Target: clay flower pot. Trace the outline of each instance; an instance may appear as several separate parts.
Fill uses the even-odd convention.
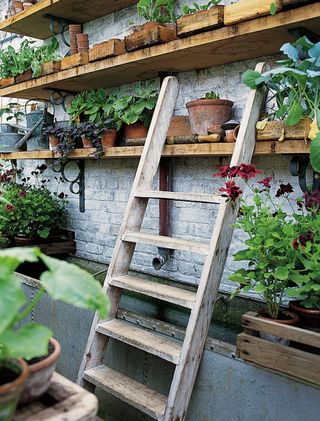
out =
[[[301,305],[299,301],[291,301],[289,304],[290,310],[291,310],[296,313],[299,317],[301,322],[301,326],[309,328],[312,330],[316,330],[320,332],[320,309],[311,309],[303,307]]]
[[[77,53],[78,51],[78,49],[76,35],[82,33],[82,25],[80,24],[70,24],[69,27],[70,46],[70,54],[72,55]]]
[[[59,150],[60,141],[57,137],[53,135],[50,135],[48,136],[49,140],[49,147],[50,151],[55,151]]]
[[[76,34],[77,47],[79,52],[87,52],[89,49],[89,45],[88,34],[78,33],[80,34]]]
[[[23,11],[23,3],[20,1],[13,1],[12,4],[13,8],[14,6],[15,13],[19,13],[19,12]]]
[[[266,309],[263,309],[258,311],[258,317],[263,317],[261,318],[269,319],[273,321],[281,324],[292,325],[297,325],[299,321],[299,317],[294,313],[287,310],[282,310],[279,312],[279,316],[281,316],[277,319],[271,319],[268,315]],[[262,332],[260,332],[260,337],[271,342],[283,345],[289,345],[289,341],[288,339],[273,335],[268,333]]]
[[[52,376],[55,370],[56,362],[59,357],[61,352],[61,348],[59,342],[55,339],[51,337],[49,344],[49,355],[39,361],[39,357],[37,362],[29,364],[29,369],[30,373],[29,377],[25,383],[23,390],[20,396],[19,403],[28,403],[33,401],[37,399],[45,393],[49,387]],[[50,344],[52,351],[50,354]]]
[[[21,392],[26,381],[29,375],[29,368],[27,363],[22,359],[17,360],[10,360],[1,364],[0,371],[0,421],[11,421],[13,418],[18,400]]]
[[[191,129],[193,134],[204,135],[208,135],[208,128],[217,125],[221,125],[230,119],[232,114],[232,110],[233,102],[228,100],[220,99],[197,99],[199,100],[194,100],[187,103],[186,106],[188,110]]]
[[[118,132],[114,129],[105,129],[102,135],[101,142],[102,146],[105,147],[114,147],[116,143],[117,133]]]
[[[125,125],[124,128],[124,139],[140,139],[145,138],[147,137],[148,129],[144,127],[145,126],[141,123],[134,123],[136,124],[129,125]]]
[[[92,148],[92,144],[90,140],[90,139],[87,138],[83,136],[82,139],[83,148]]]

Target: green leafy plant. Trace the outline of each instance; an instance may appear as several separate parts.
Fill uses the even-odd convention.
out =
[[[115,111],[121,120],[126,124],[131,125],[137,122],[142,123],[145,127],[149,126],[151,121],[154,108],[155,108],[158,96],[158,91],[154,87],[153,82],[148,81],[144,83],[139,83],[135,85],[134,92],[132,95],[128,95],[118,98],[114,104]]]
[[[12,102],[14,103],[10,103],[6,104],[6,106],[0,109],[0,117],[2,117],[7,114],[6,121],[14,120],[13,119],[18,123],[19,120],[25,116],[25,113],[21,111],[21,107],[18,103]]]
[[[99,124],[95,123],[89,121],[84,123],[79,124],[73,127],[72,132],[72,137],[75,139],[80,139],[87,138],[90,142],[92,146],[96,148],[96,153],[100,154],[103,150],[101,143],[101,139],[104,129],[104,125]]]
[[[175,23],[176,21],[175,4],[175,0],[140,0],[137,4],[137,10],[139,15],[148,21],[153,22],[158,22],[162,24],[167,23]]]
[[[192,4],[194,6],[192,7],[191,7],[187,5],[183,5],[182,4],[181,9],[184,15],[191,14],[195,13],[199,11],[208,10],[213,7],[220,4],[221,2],[221,0],[210,0],[209,2],[202,5],[200,5],[197,3],[196,2]]]
[[[0,49],[0,78],[5,78],[14,77],[29,69],[32,70],[33,77],[37,77],[41,75],[42,65],[44,63],[59,59],[57,52],[59,44],[56,38],[52,38],[48,44],[41,46],[34,46],[35,41],[25,40],[23,41],[17,51],[10,45],[5,49]]]
[[[301,37],[293,44],[287,43],[280,48],[286,58],[277,62],[277,67],[261,74],[259,71],[249,70],[244,73],[242,78],[244,83],[252,89],[262,86],[266,86],[271,93],[270,101],[275,101],[275,105],[267,116],[271,119],[278,119],[283,120],[289,127],[299,123],[302,118],[309,117],[312,121],[308,136],[312,141],[310,152],[310,157],[312,165],[315,171],[320,172],[320,59],[320,42],[316,43],[312,43],[307,37]]]
[[[109,308],[109,302],[99,283],[88,273],[75,265],[44,255],[36,248],[15,248],[13,249],[0,250],[0,293],[1,297],[0,316],[0,363],[11,358],[24,358],[28,360],[37,357],[45,356],[48,352],[48,342],[53,333],[49,328],[37,323],[25,323],[25,319],[37,304],[46,291],[53,300],[60,300],[77,307],[99,312],[101,318],[105,318]],[[47,270],[43,272],[40,278],[40,289],[32,301],[29,303],[23,290],[21,279],[14,273],[20,264],[25,262],[41,262],[46,266]]]
[[[79,93],[74,97],[70,106],[67,110],[67,112],[71,117],[72,121],[79,123],[83,121],[85,121],[85,112],[87,109],[87,99],[88,93],[89,92],[85,91]]]
[[[66,222],[67,214],[65,208],[66,203],[64,199],[53,195],[48,189],[43,186],[23,185],[12,182],[3,187],[2,198],[0,205],[0,223],[1,233],[9,237],[20,236],[31,238],[47,238],[50,234],[58,231]]]
[[[220,95],[214,92],[215,91],[209,91],[211,92],[207,92],[205,95],[205,99],[220,99]]]

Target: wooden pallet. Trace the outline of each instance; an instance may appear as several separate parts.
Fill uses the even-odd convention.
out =
[[[293,326],[285,325],[270,320],[257,317],[257,313],[253,312],[248,312],[242,318],[245,331],[237,336],[237,355],[244,360],[257,365],[280,372],[296,379],[316,385],[320,387],[320,333]],[[291,340],[289,346],[282,345],[262,339],[258,336],[258,332],[263,332]]]
[[[98,402],[96,397],[79,386],[57,373],[54,373],[49,389],[44,396],[31,404],[20,407],[15,414],[14,421],[95,421],[98,408]]]

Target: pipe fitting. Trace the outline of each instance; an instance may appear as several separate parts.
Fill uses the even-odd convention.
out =
[[[152,262],[153,268],[157,271],[161,269],[169,259],[169,250],[164,248],[158,248],[158,254],[153,258]]]

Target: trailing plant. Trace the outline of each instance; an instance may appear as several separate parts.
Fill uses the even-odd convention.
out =
[[[25,113],[21,111],[20,112],[21,107],[20,104],[13,102],[14,103],[9,103],[4,107],[0,109],[0,117],[2,117],[7,114],[6,121],[14,120],[13,119],[18,123],[20,119],[24,117]]]
[[[175,23],[177,18],[175,11],[175,0],[140,0],[137,4],[137,8],[138,14],[146,20],[152,22],[158,22],[162,24],[169,23]]]
[[[101,139],[104,129],[102,125],[94,123],[89,121],[75,126],[72,130],[72,137],[75,139],[80,139],[87,138],[90,142],[92,146],[96,148],[96,150],[99,154],[103,149],[101,143]]]
[[[311,163],[315,171],[320,172],[320,59],[320,42],[316,43],[311,42],[307,37],[303,37],[292,43],[286,43],[280,49],[286,57],[285,59],[277,62],[277,67],[261,74],[259,71],[249,70],[244,73],[242,78],[245,84],[253,89],[263,86],[267,87],[272,94],[270,100],[275,102],[275,106],[268,115],[268,118],[272,119],[276,118],[284,121],[288,126],[292,126],[300,122],[302,118],[309,117],[312,121],[308,136],[312,141],[310,151],[310,155]]]
[[[214,92],[215,91],[209,91],[211,92],[207,92],[205,95],[205,99],[220,99],[220,95]]]
[[[38,248],[23,248],[0,250],[0,294],[2,298],[2,303],[0,307],[0,364],[7,360],[15,358],[25,358],[26,360],[47,355],[49,339],[54,333],[47,327],[37,323],[27,323],[26,319],[46,292],[53,300],[59,300],[77,307],[99,312],[101,318],[105,318],[109,309],[109,302],[99,283],[89,273],[73,264],[44,255]],[[29,302],[22,286],[22,281],[15,273],[18,266],[25,262],[42,262],[46,267],[40,278],[40,288],[33,300]]]
[[[5,49],[0,49],[0,78],[5,78],[14,77],[31,68],[33,77],[37,77],[41,75],[42,65],[44,63],[59,59],[57,52],[59,44],[56,38],[52,38],[48,44],[40,46],[34,46],[35,41],[28,40],[24,40],[19,47],[17,51],[10,45]]]
[[[199,4],[195,2],[191,5],[193,5],[193,7],[191,7],[187,5],[183,5],[182,4],[181,9],[184,15],[191,14],[195,13],[199,11],[208,10],[215,6],[220,4],[221,2],[221,0],[210,0],[209,2],[202,5],[199,5]]]
[[[148,81],[144,83],[139,83],[135,85],[134,92],[132,95],[128,95],[120,97],[115,103],[114,106],[115,111],[123,122],[128,125],[131,125],[137,122],[142,123],[145,127],[149,127],[152,117],[154,108],[155,108],[158,96],[158,91],[154,87],[154,83]]]

